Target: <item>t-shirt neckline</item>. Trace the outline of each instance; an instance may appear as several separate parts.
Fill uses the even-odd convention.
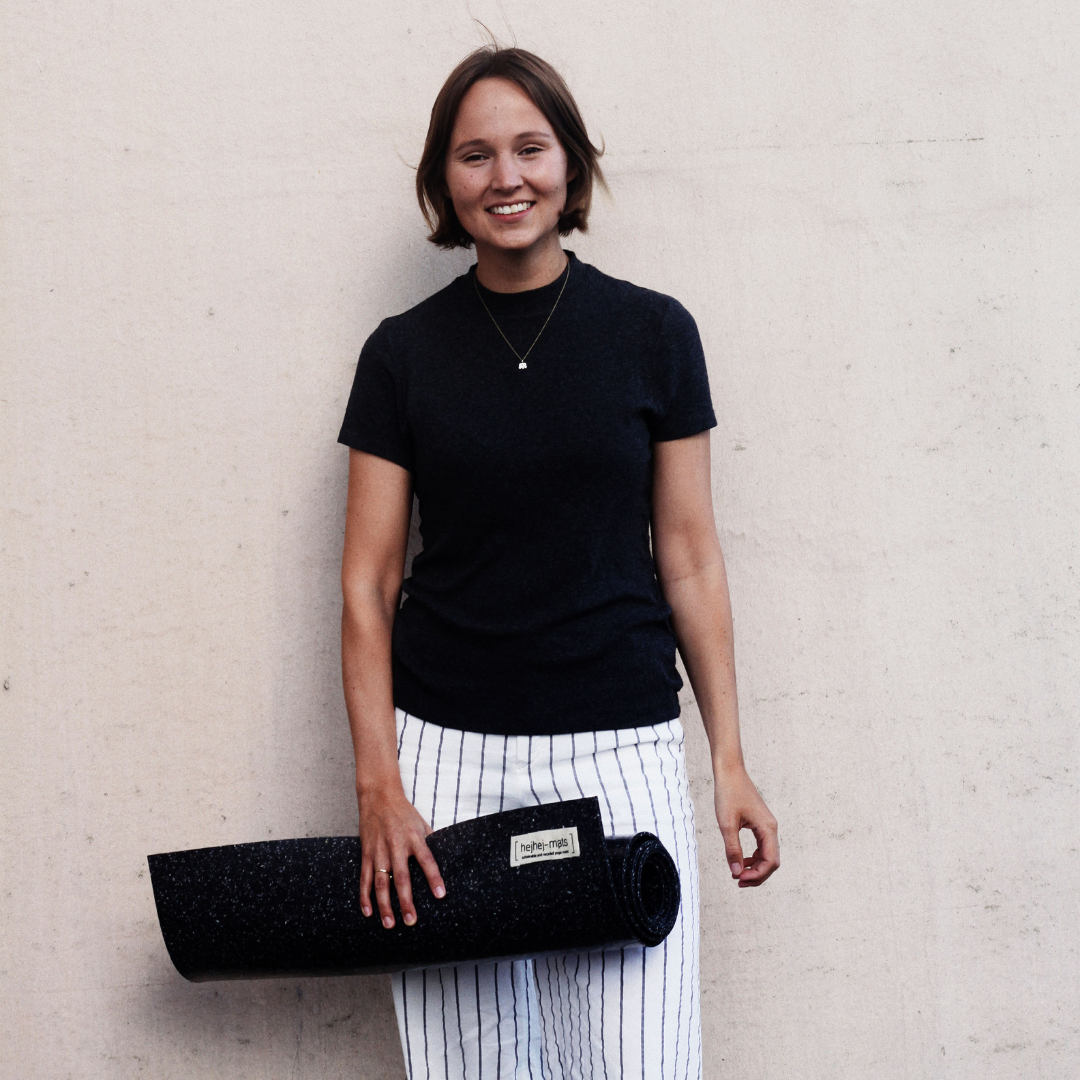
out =
[[[566,268],[554,281],[534,289],[508,293],[491,291],[476,279],[476,263],[472,265],[465,276],[469,291],[475,295],[477,290],[492,314],[509,318],[528,317],[541,313],[548,314],[559,297],[565,283],[566,293],[561,296],[564,303],[573,288],[582,266],[573,251],[567,250],[569,277],[566,281]]]

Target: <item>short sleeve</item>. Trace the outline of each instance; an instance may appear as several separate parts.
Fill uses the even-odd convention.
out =
[[[704,354],[695,320],[682,305],[672,299],[664,316],[654,354],[653,374],[657,408],[651,417],[650,432],[653,441],[667,441],[687,437],[716,426]]]
[[[407,421],[404,376],[395,366],[389,344],[389,335],[384,322],[368,339],[361,352],[338,441],[352,448],[370,453],[395,463],[413,472],[414,453]]]

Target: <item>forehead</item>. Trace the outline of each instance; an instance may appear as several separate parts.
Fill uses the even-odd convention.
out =
[[[462,98],[457,112],[451,137],[452,144],[479,138],[490,138],[513,135],[521,131],[553,133],[549,121],[526,93],[515,83],[503,78],[491,77],[477,81]]]

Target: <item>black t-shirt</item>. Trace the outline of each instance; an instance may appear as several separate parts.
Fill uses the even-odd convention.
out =
[[[715,426],[703,353],[694,320],[677,301],[604,274],[571,255],[564,293],[523,369],[480,302],[473,269],[409,311],[383,321],[363,347],[339,440],[410,470],[418,499],[423,550],[416,556],[392,634],[394,700],[398,708],[445,727],[500,734],[552,734],[651,725],[679,716],[675,642],[650,549],[652,442],[684,438]],[[530,347],[565,284],[562,277],[539,289],[506,295],[480,288],[492,315],[520,355]]]

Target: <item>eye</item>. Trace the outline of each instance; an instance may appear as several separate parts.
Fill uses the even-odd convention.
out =
[[[543,147],[535,145],[530,145],[523,148],[520,153],[524,155],[532,156],[543,151]]]
[[[476,163],[482,161],[485,157],[479,152],[473,152],[460,159],[466,163]]]

